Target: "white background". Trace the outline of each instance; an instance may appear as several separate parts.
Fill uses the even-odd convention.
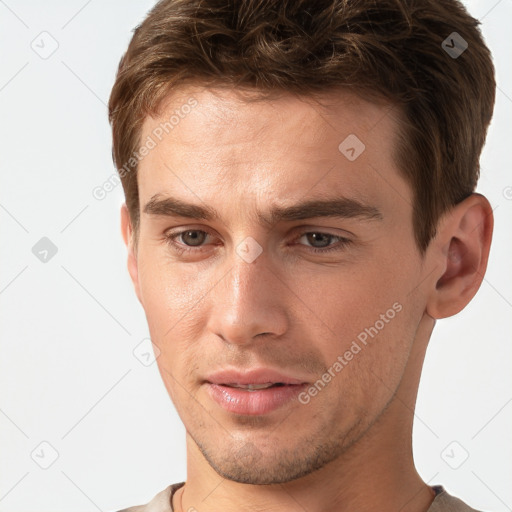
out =
[[[1,353],[0,362],[0,511],[106,511],[146,502],[166,486],[185,479],[184,430],[162,384],[156,365],[143,366],[132,352],[148,335],[145,317],[129,282],[118,221],[123,189],[119,186],[99,202],[91,191],[112,176],[111,141],[106,105],[120,58],[130,39],[132,29],[142,20],[153,1],[90,1],[47,2],[0,0],[0,38],[2,61],[0,72],[0,164],[2,183],[0,190],[1,253],[0,268]],[[481,20],[483,33],[494,55],[498,85],[496,111],[482,160],[482,176],[478,190],[488,196],[495,210],[495,233],[487,277],[473,302],[459,316],[438,323],[428,351],[419,396],[414,437],[415,456],[420,475],[431,484],[439,483],[477,509],[504,512],[512,508],[512,450],[511,237],[510,220],[512,211],[511,140],[512,84],[510,68],[512,0],[467,0],[470,13]],[[42,237],[48,237],[59,251],[45,264],[31,250]],[[45,60],[31,46],[38,45],[40,52],[59,47]],[[59,456],[47,470],[39,466],[51,463],[54,452]],[[146,340],[138,353],[150,347]]]

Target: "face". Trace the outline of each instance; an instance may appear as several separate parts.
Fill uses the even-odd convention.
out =
[[[228,91],[188,88],[171,97],[157,118],[146,118],[140,140],[157,142],[139,164],[140,226],[137,251],[129,269],[146,314],[153,343],[159,348],[158,365],[162,378],[189,435],[210,465],[224,478],[254,484],[286,482],[306,475],[350,451],[356,440],[367,437],[392,399],[406,370],[417,329],[426,307],[421,283],[428,274],[415,244],[412,223],[412,191],[399,173],[392,157],[397,123],[386,106],[369,103],[343,92],[325,94],[321,103],[285,95],[260,101],[247,101]]]

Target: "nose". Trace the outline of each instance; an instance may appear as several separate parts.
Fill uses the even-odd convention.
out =
[[[270,338],[278,337],[285,333],[288,325],[286,302],[286,288],[276,276],[276,270],[271,268],[269,260],[264,252],[249,264],[234,252],[231,260],[233,264],[231,269],[211,293],[212,305],[208,322],[208,330],[222,339],[225,343],[235,345],[248,345],[261,339],[256,336],[265,334]]]

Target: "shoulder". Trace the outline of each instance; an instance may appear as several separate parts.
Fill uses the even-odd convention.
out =
[[[462,500],[451,495],[442,487],[438,487],[436,490],[436,496],[427,512],[478,512],[462,501]]]
[[[119,512],[173,512],[171,500],[173,495],[178,489],[184,485],[184,481],[180,483],[172,484],[167,487],[154,496],[147,504],[134,506],[116,511]]]

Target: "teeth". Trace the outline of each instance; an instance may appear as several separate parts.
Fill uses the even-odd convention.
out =
[[[266,383],[264,384],[249,384],[245,385],[239,384],[233,384],[229,386],[242,389],[246,389],[249,391],[253,391],[257,390],[266,389],[274,385],[274,383]]]

